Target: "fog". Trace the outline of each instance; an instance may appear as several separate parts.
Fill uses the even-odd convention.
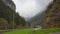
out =
[[[36,15],[36,14],[45,10],[49,3],[51,3],[52,0],[13,0],[16,5],[16,12],[18,12],[22,17],[26,18],[30,18]]]

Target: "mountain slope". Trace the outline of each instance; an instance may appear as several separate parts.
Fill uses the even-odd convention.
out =
[[[8,1],[10,2],[6,2],[9,0],[4,0],[0,0],[0,22],[1,26],[0,24],[0,29],[8,29],[17,28],[18,25],[21,26],[19,25],[24,26],[26,24],[25,20],[23,19],[25,18],[23,18],[17,13],[15,11],[16,8],[15,5],[12,0],[10,0]],[[7,6],[7,4],[8,4],[8,5]],[[2,23],[3,23],[3,24],[2,25]]]
[[[32,26],[36,25],[40,25],[41,23],[42,21],[43,23],[43,19],[45,15],[45,14],[44,10],[43,12],[40,13],[40,12],[29,20],[29,21],[31,25]]]
[[[44,22],[44,27],[47,28],[56,27],[60,27],[60,0],[54,0],[48,7],[46,11],[46,15],[44,16],[46,16]]]

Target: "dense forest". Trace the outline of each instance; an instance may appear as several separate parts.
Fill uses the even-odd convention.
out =
[[[25,19],[20,16],[15,10],[11,9],[11,7],[10,7],[3,2],[3,0],[0,0],[0,29],[9,29],[18,28],[18,26],[25,26],[26,24],[26,23]],[[14,2],[12,0],[9,1]],[[12,3],[10,4],[15,4],[13,3]],[[15,7],[15,5],[13,6]],[[8,0],[6,0],[6,1],[7,1]],[[15,9],[16,9],[17,8],[15,8]]]

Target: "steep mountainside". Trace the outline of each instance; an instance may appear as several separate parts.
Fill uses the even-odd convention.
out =
[[[0,29],[8,29],[17,28],[18,26],[21,27],[19,26],[24,26],[26,23],[24,19],[25,18],[23,18],[17,13],[15,11],[16,8],[15,5],[12,0],[0,0]]]
[[[31,25],[32,26],[36,25],[40,25],[41,23],[42,21],[43,23],[43,19],[45,15],[45,11],[44,11],[40,13],[39,13],[30,19],[29,22]]]
[[[45,17],[46,15],[44,23],[44,27],[48,28],[53,27],[60,27],[60,0],[54,0],[48,7],[46,11],[46,13]]]
[[[3,0],[4,3],[12,9],[15,10],[16,8],[16,7],[13,1],[11,0]]]

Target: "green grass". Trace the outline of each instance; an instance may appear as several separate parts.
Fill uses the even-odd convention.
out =
[[[45,29],[37,30],[27,29],[23,29],[21,30],[17,29],[13,31],[4,33],[7,34],[45,34],[57,32],[60,32],[60,28],[48,28],[50,29]]]
[[[60,32],[60,28],[51,28],[47,29],[43,29],[31,32],[30,34],[45,34],[57,32]]]
[[[29,29],[25,29],[21,30],[17,29],[18,30],[15,30],[12,32],[13,31],[9,32],[4,33],[6,34],[27,34],[33,30]]]
[[[6,30],[0,30],[0,32],[1,32]]]
[[[0,32],[2,31],[4,30],[0,30]]]

